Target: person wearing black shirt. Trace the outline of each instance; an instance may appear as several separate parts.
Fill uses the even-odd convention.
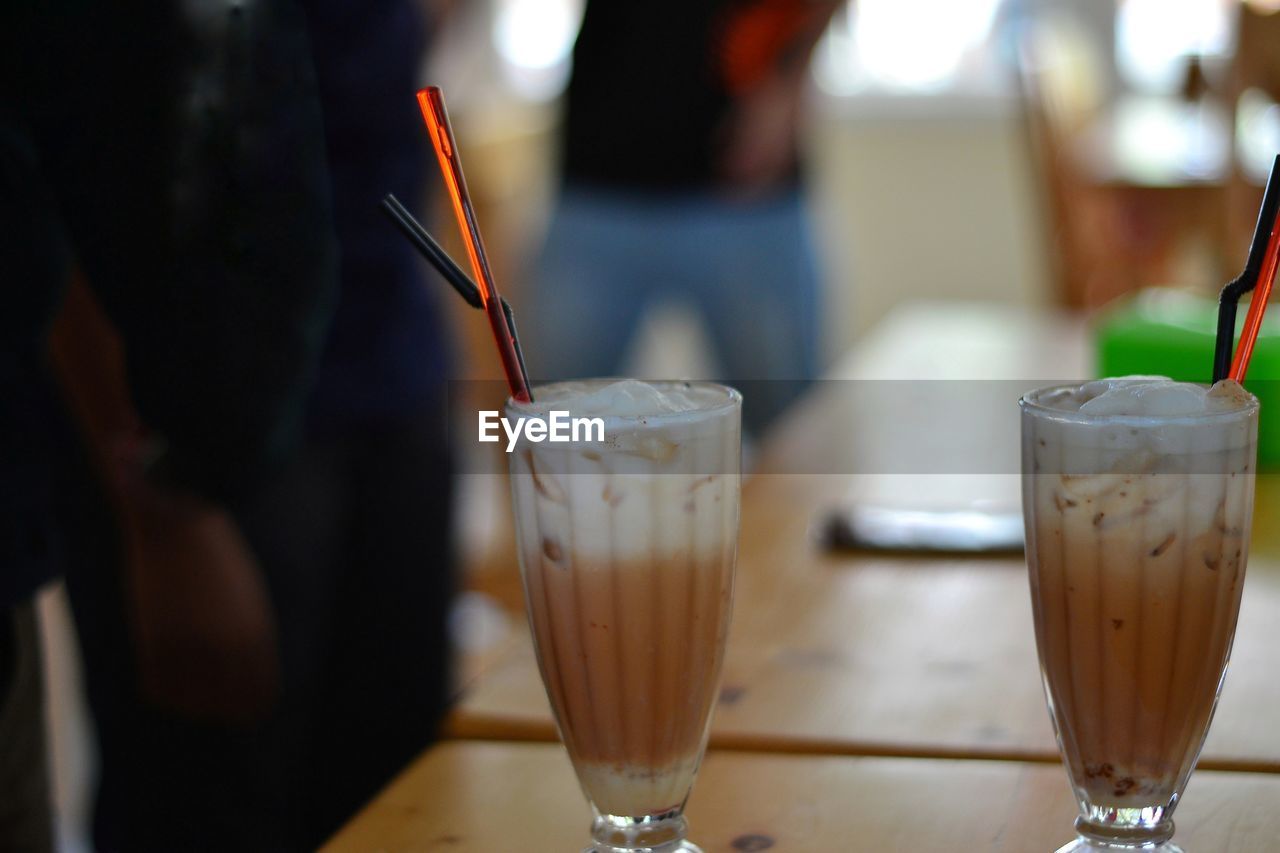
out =
[[[728,381],[748,384],[743,418],[755,433],[763,429],[817,371],[818,275],[804,200],[796,123],[811,50],[839,3],[828,0],[663,0],[641,3],[588,2],[574,51],[561,150],[562,185],[522,319],[528,346],[547,378],[616,374],[645,306],[665,299],[691,303],[703,318]]]

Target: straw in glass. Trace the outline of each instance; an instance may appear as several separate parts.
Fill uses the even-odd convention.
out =
[[[1280,155],[1277,155],[1268,181],[1244,271],[1224,287],[1220,296],[1213,376],[1214,383],[1229,377],[1238,382],[1243,381],[1259,330],[1277,267],[1277,255],[1280,251],[1280,222],[1277,215],[1280,211]],[[1232,350],[1237,305],[1241,295],[1256,288],[1256,292],[1251,302],[1240,341],[1233,358]]]
[[[382,209],[419,252],[453,287],[469,306],[483,310],[484,304],[480,290],[476,285],[420,223],[399,201],[393,194],[387,194],[381,203]],[[506,298],[499,296],[501,309],[514,346],[521,376],[527,389],[529,387],[526,367],[515,324],[514,314]]]
[[[470,262],[499,352],[512,397],[519,402],[531,402],[528,379],[524,372],[522,355],[509,320],[489,267],[473,206],[468,193],[459,155],[447,114],[442,91],[437,87],[428,87],[416,93],[437,157],[467,249]]]
[[[393,194],[387,194],[381,202],[382,209],[397,227],[424,257],[460,295],[472,308],[483,309],[483,302],[479,288],[475,284]]]

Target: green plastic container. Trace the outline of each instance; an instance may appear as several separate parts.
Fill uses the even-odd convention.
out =
[[[1139,374],[1165,375],[1180,381],[1207,383],[1211,379],[1217,320],[1217,301],[1181,291],[1152,288],[1113,303],[1101,313],[1093,329],[1099,377]],[[1258,397],[1261,405],[1259,428],[1259,468],[1280,469],[1280,417],[1268,418],[1269,411],[1280,411],[1280,318],[1280,310],[1272,307],[1263,323],[1250,363],[1245,386]],[[1247,311],[1247,302],[1242,302],[1237,311],[1237,337]]]

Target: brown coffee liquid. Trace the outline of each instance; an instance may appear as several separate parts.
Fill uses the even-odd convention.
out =
[[[1206,734],[1228,658],[1242,592],[1253,490],[1252,447],[1161,459],[1158,472],[1070,477],[1046,472],[1035,476],[1027,497],[1035,503],[1028,543],[1033,603],[1041,662],[1055,721],[1074,784],[1091,804],[1123,808],[1165,805],[1185,783]]]
[[[731,608],[733,547],[703,554],[663,559],[581,557],[548,542],[539,555],[526,554],[526,595],[542,673],[561,733],[587,794],[603,813],[622,815],[656,814],[681,805],[691,787],[719,682],[719,673]]]
[[[572,410],[575,399],[590,399],[592,411],[609,410],[603,439],[568,446],[526,441],[511,456],[513,505],[527,609],[541,674],[561,734],[584,792],[601,813],[622,818],[650,818],[681,808],[688,797],[705,744],[729,625],[740,506],[740,397],[731,389],[699,383],[638,383],[634,381],[590,380],[540,388],[542,400],[561,400]]]

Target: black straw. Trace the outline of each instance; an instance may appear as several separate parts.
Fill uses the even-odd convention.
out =
[[[516,328],[513,311],[510,305],[504,296],[499,296],[500,302],[512,340],[517,360],[525,386],[528,391],[530,402],[533,402],[532,387],[529,382],[523,354]]]
[[[1267,184],[1245,267],[1241,274],[1223,288],[1220,295],[1218,321],[1213,372],[1213,383],[1226,379],[1229,372],[1232,359],[1237,305],[1241,296],[1255,288],[1264,262],[1268,240],[1280,208],[1280,155],[1276,156]]]
[[[391,220],[419,251],[453,287],[472,308],[483,308],[483,301],[478,287],[393,194],[387,194],[381,202],[381,207]]]
[[[470,306],[476,309],[483,309],[483,301],[478,287],[393,194],[387,194],[379,205],[391,220],[419,251],[455,289]],[[506,298],[499,296],[500,303],[512,340],[520,371],[531,402],[533,398],[523,354],[516,329],[513,311]]]

